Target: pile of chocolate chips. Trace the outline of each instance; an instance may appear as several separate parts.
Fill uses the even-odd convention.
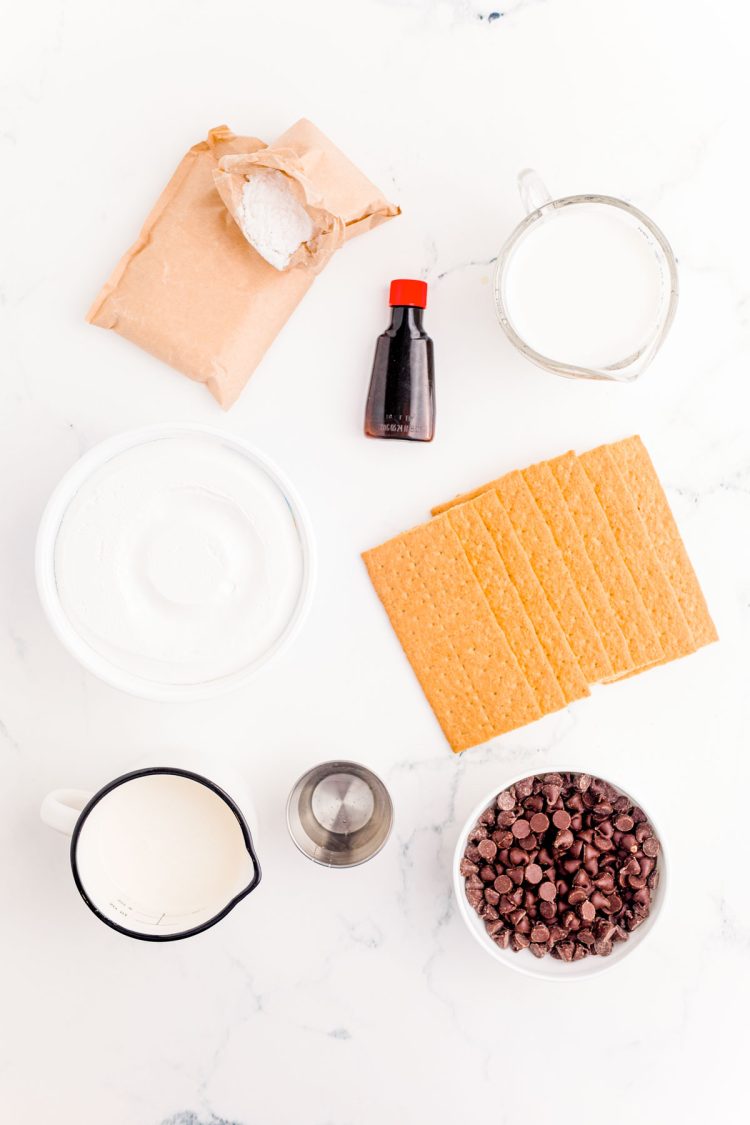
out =
[[[552,773],[529,777],[504,790],[482,814],[470,834],[460,866],[468,901],[484,921],[488,935],[501,947],[519,951],[527,948],[539,959],[548,953],[562,961],[577,961],[588,955],[609,956],[615,942],[624,941],[647,918],[659,876],[657,861],[660,845],[642,810],[606,782],[585,774]]]

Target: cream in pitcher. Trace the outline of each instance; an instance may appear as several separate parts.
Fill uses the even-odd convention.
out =
[[[71,837],[71,863],[74,880],[85,902],[101,921],[129,936],[160,942],[191,936],[215,924],[260,883],[261,873],[250,826],[234,797],[206,776],[176,766],[147,766],[116,778],[94,794],[79,790],[60,790],[49,794],[42,803],[41,815],[44,822]],[[242,804],[252,818],[249,799],[241,795]],[[232,790],[241,794],[242,786],[234,780]]]

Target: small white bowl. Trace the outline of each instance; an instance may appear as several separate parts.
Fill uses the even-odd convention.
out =
[[[664,837],[643,804],[619,786],[598,774],[587,770],[567,767],[551,766],[535,772],[525,771],[514,776],[491,790],[472,812],[461,829],[453,858],[453,882],[460,915],[471,933],[483,949],[498,962],[527,976],[545,980],[566,981],[595,976],[620,963],[650,935],[661,913],[666,893],[667,869],[664,848]],[[560,773],[585,773],[605,781],[645,812],[660,844],[658,860],[659,882],[653,898],[648,918],[623,942],[614,942],[612,954],[606,957],[590,956],[574,962],[563,962],[549,955],[538,959],[527,950],[516,951],[499,947],[487,934],[484,923],[467,901],[465,893],[465,880],[459,870],[469,834],[480,816],[503,790],[526,778],[555,772]]]
[[[98,444],[81,457],[63,476],[48,501],[37,534],[35,563],[36,581],[41,604],[53,630],[63,645],[83,667],[111,686],[136,696],[162,702],[175,702],[210,698],[242,686],[289,644],[297,634],[309,609],[315,580],[315,560],[313,538],[308,518],[295,489],[272,461],[239,438],[216,428],[198,424],[164,423],[121,433]],[[138,445],[183,434],[204,436],[230,446],[263,470],[282,495],[292,514],[297,530],[302,568],[302,578],[296,604],[283,630],[264,651],[248,665],[209,681],[185,684],[147,679],[119,666],[100,653],[74,628],[61,602],[55,575],[55,548],[57,536],[69,505],[84,482],[110,459]]]

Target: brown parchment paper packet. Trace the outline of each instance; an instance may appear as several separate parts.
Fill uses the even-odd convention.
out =
[[[267,263],[247,242],[215,186],[214,175],[223,159],[268,151],[268,146],[257,138],[236,136],[227,126],[211,129],[207,139],[189,149],[148,217],[137,241],[120,261],[87,315],[89,323],[112,329],[197,382],[203,382],[225,410],[234,403],[262,357],[312,283],[317,271],[308,261],[282,272]],[[273,144],[270,155],[299,162],[300,173],[316,191],[324,209],[340,219],[343,241],[371,229],[400,212],[310,121],[300,120]]]
[[[214,182],[221,197],[244,237],[244,232],[241,218],[243,190],[246,183],[261,172],[274,171],[284,175],[294,193],[307,212],[314,226],[314,236],[300,245],[284,268],[289,269],[304,266],[318,273],[345,239],[346,225],[344,219],[327,208],[319,189],[305,173],[305,157],[300,157],[290,148],[268,147],[255,153],[226,156],[221,159],[214,173]]]

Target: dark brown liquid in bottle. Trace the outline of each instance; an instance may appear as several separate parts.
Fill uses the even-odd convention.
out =
[[[431,441],[434,435],[435,411],[433,343],[422,327],[423,309],[409,306],[393,306],[390,327],[378,338],[365,415],[365,432],[367,436],[419,441]]]

